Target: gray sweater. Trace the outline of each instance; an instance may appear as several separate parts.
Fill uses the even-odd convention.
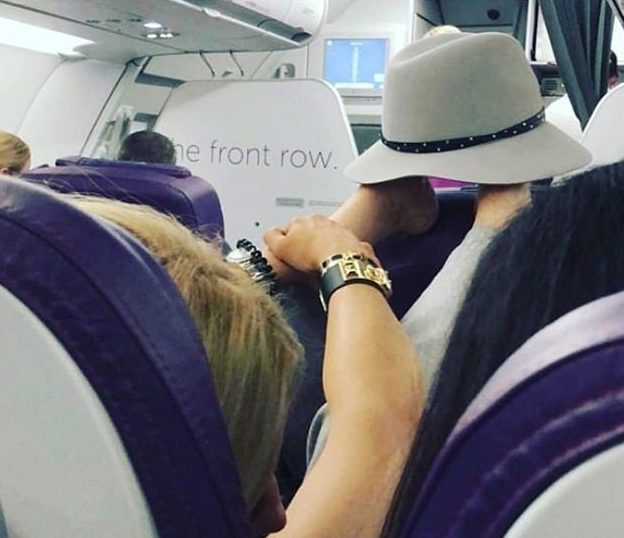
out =
[[[402,324],[412,343],[420,359],[425,387],[428,391],[442,361],[458,314],[470,285],[474,273],[481,256],[496,234],[495,230],[483,227],[473,227],[460,244],[449,256],[443,267],[427,288],[402,319]],[[308,435],[307,458],[309,468],[316,462],[326,442],[330,424],[328,407],[325,403],[314,417]]]
[[[474,227],[468,233],[462,242],[449,256],[443,267],[427,288],[402,319],[402,324],[410,339],[420,359],[425,387],[429,389],[444,356],[456,319],[465,297],[482,254],[497,232],[493,229],[481,227]]]

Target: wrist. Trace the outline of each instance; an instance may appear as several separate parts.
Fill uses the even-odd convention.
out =
[[[320,265],[320,297],[323,307],[327,310],[330,298],[334,292],[350,284],[365,284],[377,289],[387,299],[391,293],[391,282],[386,271],[375,262],[363,254],[354,252],[346,252],[333,255],[325,259]]]
[[[317,255],[312,258],[314,261],[314,267],[313,272],[318,275],[323,272],[323,265],[329,260],[337,256],[341,256],[347,254],[362,254],[362,246],[359,240],[352,242],[337,242],[333,244],[324,245],[324,248],[320,249]]]
[[[278,295],[279,291],[279,287],[277,281],[277,276],[272,266],[259,250],[248,239],[241,239],[236,244],[236,248],[227,254],[225,258],[226,261],[237,265],[247,273],[252,280],[265,288],[269,295],[274,296]]]

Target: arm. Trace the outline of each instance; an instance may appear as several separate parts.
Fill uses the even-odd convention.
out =
[[[287,512],[287,526],[274,538],[362,538],[378,536],[407,455],[422,409],[423,397],[417,360],[410,344],[382,294],[374,288],[365,284],[350,284],[333,293],[329,306],[323,382],[332,422],[326,446],[317,463],[306,477]],[[322,260],[333,254],[348,251],[362,251],[362,245],[348,230],[322,217],[312,217],[305,219],[297,219],[285,230],[271,229],[264,238],[273,253],[298,270],[308,273],[314,272]]]

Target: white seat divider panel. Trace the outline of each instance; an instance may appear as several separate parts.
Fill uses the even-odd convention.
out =
[[[621,84],[606,94],[598,104],[584,130],[581,142],[592,154],[592,165],[602,165],[614,163],[624,159],[624,84]]]
[[[261,241],[262,232],[271,226],[284,224],[294,216],[315,213],[330,215],[355,190],[355,185],[343,176],[342,171],[357,154],[352,134],[339,96],[335,89],[320,79],[297,80],[194,82],[185,83],[176,89],[166,104],[155,128],[174,140],[178,154],[178,164],[190,168],[195,175],[205,178],[213,184],[223,203],[226,237],[231,243],[244,236],[255,242]]]
[[[620,444],[600,453],[569,472],[544,491],[525,511],[506,534],[505,538],[620,538],[624,535],[624,511],[622,507],[624,496],[624,445]]]
[[[101,402],[70,356],[40,320],[22,303],[0,285],[0,498],[9,538],[153,538],[157,536],[152,524],[150,513],[123,446]]]

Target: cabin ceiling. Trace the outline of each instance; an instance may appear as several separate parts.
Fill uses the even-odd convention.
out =
[[[439,3],[444,23],[459,26],[468,31],[472,29],[486,29],[491,30],[495,28],[499,31],[512,31],[516,23],[522,4],[527,3],[522,0],[473,0],[469,2],[458,2],[454,0],[440,0]]]
[[[430,25],[435,26],[444,24],[456,26],[464,31],[471,32],[493,31],[507,33],[516,37],[523,43],[526,30],[526,20],[528,5],[528,0],[415,0],[415,14]]]
[[[328,7],[327,23],[331,24],[337,20],[354,2],[354,0],[329,0]]]
[[[177,53],[204,51],[254,51],[293,48],[292,44],[262,35],[256,31],[225,20],[211,17],[186,5],[168,0],[22,0],[18,1],[0,1],[0,17],[6,17],[91,40],[95,44],[82,46],[76,50],[88,57],[113,61],[125,61],[138,57]],[[142,25],[149,20],[157,20],[175,35],[169,39],[148,39],[149,30]]]

